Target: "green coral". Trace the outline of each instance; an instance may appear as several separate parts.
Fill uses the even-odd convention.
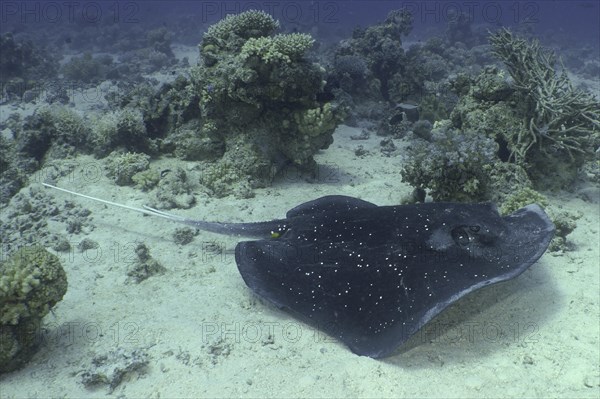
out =
[[[246,40],[255,37],[261,37],[270,35],[279,28],[279,22],[266,12],[259,10],[250,10],[236,15],[232,14],[228,15],[220,21],[210,26],[204,36],[203,42],[203,46],[210,45],[215,45],[220,46],[233,39],[232,35]]]
[[[95,120],[93,124],[92,138],[96,155],[105,156],[114,148],[122,148],[128,151],[136,151],[141,152],[148,151],[151,147],[147,134],[146,128],[143,115],[140,110],[131,108],[126,108],[120,110],[107,113]]]
[[[325,132],[330,131],[336,128],[338,120],[333,111],[331,104],[327,103],[322,107],[308,109],[296,112],[293,114],[294,120],[298,126],[298,130],[301,135],[312,136],[318,136]]]
[[[407,161],[402,171],[402,181],[410,184],[417,189],[427,190],[432,197],[434,201],[471,201],[488,199],[491,171],[498,160],[496,156],[497,145],[493,140],[475,132],[461,132],[436,126],[432,132],[431,141],[419,140],[409,149]]]
[[[550,205],[548,200],[545,196],[531,188],[527,187],[515,192],[504,200],[500,208],[500,214],[505,215],[510,214],[523,207],[530,204],[537,204],[546,210],[555,227],[555,234],[549,246],[549,251],[554,252],[564,252],[572,249],[572,244],[568,241],[567,236],[575,229],[577,225],[576,221],[583,216],[581,213],[575,213],[556,209]]]
[[[514,138],[524,131],[523,119],[516,113],[514,107],[520,100],[514,89],[506,87],[506,79],[502,72],[494,67],[487,67],[474,78],[470,80],[469,84],[462,83],[461,87],[455,87],[456,90],[466,90],[467,92],[462,95],[453,110],[450,116],[454,127],[464,130],[475,130],[484,134],[489,137],[500,140],[506,143],[512,143]],[[461,76],[461,80],[466,79]]]
[[[38,160],[45,158],[65,158],[73,153],[76,148],[84,148],[89,140],[90,131],[84,119],[76,112],[63,106],[41,106],[33,115],[26,117],[20,132],[16,137],[16,143],[19,151]]]
[[[22,247],[10,257],[7,262],[1,265],[0,288],[0,324],[7,324],[16,325],[22,318],[39,317],[44,317],[55,304],[61,300],[67,288],[66,276],[58,258],[40,246]]]
[[[258,57],[263,63],[290,63],[299,60],[304,54],[314,44],[314,40],[309,34],[295,33],[291,34],[279,34],[272,37],[265,37],[251,38],[243,44],[240,55],[244,59],[248,59],[252,57]]]
[[[510,214],[523,207],[534,203],[539,205],[543,208],[547,207],[549,203],[546,197],[540,193],[531,188],[527,187],[514,193],[506,198],[503,202],[500,208],[500,212],[502,215],[506,215]]]
[[[185,160],[196,161],[213,161],[222,157],[225,151],[225,144],[223,139],[217,130],[214,121],[207,121],[203,124],[196,120],[191,120],[190,122],[176,129],[170,136],[167,141],[173,141],[176,146],[174,153],[178,157]]]
[[[435,123],[436,121],[443,120],[448,118],[448,111],[441,100],[434,95],[425,95],[419,104],[419,118],[422,120],[427,120],[432,123]]]
[[[245,169],[231,160],[226,159],[211,165],[207,165],[203,170],[200,181],[210,192],[211,195],[217,197],[223,197],[229,194],[233,194],[237,198],[251,198],[253,195],[249,182],[251,180],[252,168]],[[244,159],[251,159],[248,155]]]
[[[123,154],[113,153],[107,160],[106,166],[107,176],[113,178],[116,184],[122,186],[134,184],[133,176],[148,169],[149,165],[149,156],[145,154],[127,152]]]
[[[200,45],[201,63],[191,68],[187,78],[181,77],[157,91],[147,86],[137,92],[119,97],[115,95],[110,96],[111,107],[119,110],[106,115],[94,123],[94,149],[97,155],[104,156],[113,150],[150,153],[156,148],[187,160],[202,162],[201,167],[205,168],[201,182],[212,194],[220,196],[232,194],[244,197],[252,196],[251,189],[268,185],[276,174],[291,162],[304,169],[314,166],[313,154],[332,143],[332,133],[341,119],[339,109],[324,96],[326,70],[304,56],[315,40],[305,34],[274,34],[279,25],[270,15],[260,11],[249,11],[236,15],[231,15],[209,28]],[[129,113],[130,129],[119,125],[124,113]],[[171,201],[159,199],[159,205],[167,207],[175,206]],[[190,194],[185,192],[183,200],[187,205]],[[162,177],[157,192],[162,192]],[[147,176],[141,175],[137,178],[143,181]]]
[[[135,185],[135,187],[140,189],[143,191],[148,191],[155,187],[159,183],[160,179],[160,173],[155,169],[148,169],[137,173],[133,175],[131,179]]]
[[[508,198],[516,192],[527,189],[531,189],[533,186],[524,168],[519,165],[513,163],[497,161],[488,171],[490,182],[488,188],[488,194],[486,199],[501,205]]]
[[[219,61],[221,52],[234,52],[238,53],[246,41],[252,38],[265,37],[269,36],[279,28],[279,23],[272,17],[264,11],[250,10],[236,15],[228,15],[223,19],[215,24],[210,26],[204,35],[203,40],[200,46],[200,53],[203,59],[204,65],[208,67],[216,65]]]
[[[67,289],[67,278],[58,258],[40,246],[22,247],[17,251],[4,263],[0,264],[0,373],[15,370],[28,361],[35,351],[35,346],[39,337],[39,330],[42,318],[51,310],[54,305],[62,299]]]
[[[178,167],[173,170],[166,172],[159,181],[152,206],[158,209],[171,209],[176,208],[189,209],[195,204],[196,200],[193,194],[192,185],[186,172],[182,168]]]

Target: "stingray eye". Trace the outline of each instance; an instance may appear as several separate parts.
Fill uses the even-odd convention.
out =
[[[474,225],[473,226],[469,226],[469,230],[474,233],[476,233],[480,231],[480,226]]]
[[[470,240],[469,235],[467,231],[463,225],[452,230],[451,234],[453,239],[457,245],[461,246],[465,246],[469,244]]]

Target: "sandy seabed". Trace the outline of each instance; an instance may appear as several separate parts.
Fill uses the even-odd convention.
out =
[[[238,239],[200,232],[191,243],[181,246],[172,241],[176,224],[51,191],[57,201],[70,200],[91,210],[95,229],[87,235],[72,236],[74,244],[86,237],[99,243],[98,250],[61,255],[70,282],[66,296],[45,319],[48,329],[45,342],[26,368],[0,376],[0,397],[312,397],[527,397],[598,398],[600,394],[600,318],[599,206],[565,194],[549,198],[553,204],[583,214],[570,238],[576,250],[559,255],[547,253],[519,278],[473,293],[446,310],[404,346],[397,355],[379,361],[355,355],[342,344],[304,324],[254,296],[239,276],[232,251]],[[316,156],[320,171],[314,182],[307,182],[292,171],[277,178],[273,187],[257,190],[254,199],[215,199],[199,196],[197,206],[177,213],[195,219],[229,221],[260,221],[283,217],[286,211],[298,204],[330,193],[354,196],[382,205],[397,204],[411,189],[400,180],[403,141],[397,141],[399,155],[384,158],[379,151],[379,136],[356,142],[350,138],[361,130],[343,126],[336,131],[334,145]],[[82,384],[82,375],[92,367],[92,358],[118,350],[129,353],[136,349],[146,352],[149,362],[146,368],[126,374],[112,392],[106,384],[90,390]],[[92,182],[82,178],[84,169],[97,160],[81,155],[72,174],[57,181],[59,186],[134,206],[150,203],[146,194],[129,187],[118,187],[101,174]],[[168,271],[137,284],[128,283],[126,274],[135,246],[141,241]],[[192,166],[170,158],[156,161],[168,168],[176,164]],[[354,154],[358,144],[369,152],[360,158]],[[225,248],[223,255],[209,251],[216,244]]]

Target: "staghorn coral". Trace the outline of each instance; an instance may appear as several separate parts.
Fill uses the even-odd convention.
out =
[[[527,95],[508,80],[503,71],[495,67],[486,67],[474,78],[459,76],[451,84],[456,93],[461,95],[450,116],[454,128],[477,131],[495,140],[500,145],[498,156],[504,162],[510,162],[525,170],[529,178],[536,188],[542,190],[567,188],[575,181],[579,169],[591,156],[590,152],[596,145],[592,143],[599,139],[594,127],[585,140],[590,140],[590,148],[583,151],[573,151],[569,154],[566,148],[561,148],[547,138],[535,138],[537,145],[533,145],[531,130],[528,124],[535,108]]]
[[[554,52],[542,48],[537,40],[528,41],[514,36],[509,29],[502,29],[493,34],[489,38],[493,54],[505,64],[513,80],[513,85],[525,103],[521,104],[525,127],[525,131],[519,131],[516,136],[510,138],[512,155],[518,163],[525,159],[529,150],[536,144],[542,153],[565,151],[571,160],[579,164],[584,159],[577,154],[591,154],[600,143],[600,104],[588,93],[573,87],[562,64],[559,71],[555,70],[556,56]]]

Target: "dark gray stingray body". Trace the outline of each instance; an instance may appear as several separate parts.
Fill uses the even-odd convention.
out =
[[[280,238],[241,242],[236,246],[236,262],[246,284],[258,295],[344,342],[355,353],[377,358],[389,355],[419,329],[448,306],[470,292],[485,286],[510,279],[522,273],[544,253],[553,235],[554,226],[538,205],[530,205],[506,217],[500,217],[492,204],[433,203],[414,205],[381,207],[348,197],[332,196],[321,198],[290,211],[286,220],[287,230]]]
[[[465,295],[482,287],[510,279],[522,273],[545,252],[554,234],[554,225],[538,205],[530,205],[502,218],[493,204],[429,203],[425,204],[381,207],[355,198],[343,196],[327,196],[302,204],[288,212],[285,219],[254,223],[223,223],[192,220],[150,208],[139,209],[87,196],[45,184],[49,187],[109,204],[187,224],[211,232],[262,238],[238,243],[235,251],[236,263],[244,281],[254,293],[344,342],[355,353],[376,358],[389,355],[441,311]]]

